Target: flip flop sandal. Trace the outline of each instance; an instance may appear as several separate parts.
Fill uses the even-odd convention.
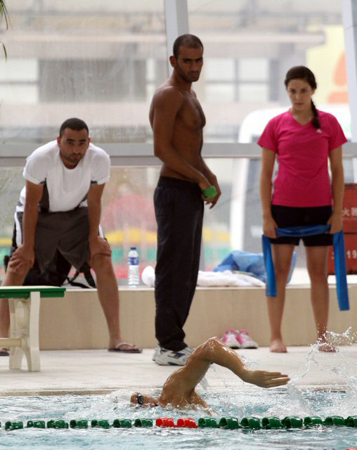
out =
[[[133,347],[133,345],[125,341],[122,341],[117,344],[115,348],[108,349],[109,352],[128,353],[141,353],[142,351],[142,349],[136,348],[132,348],[130,349],[126,348],[122,349],[121,347],[125,346],[129,346]]]

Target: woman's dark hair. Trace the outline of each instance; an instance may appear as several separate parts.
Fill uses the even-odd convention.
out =
[[[59,136],[62,137],[64,130],[67,128],[71,129],[75,131],[81,131],[82,129],[86,129],[88,134],[89,134],[89,130],[87,125],[83,120],[76,118],[70,118],[65,121],[61,126],[59,132]]]
[[[304,66],[294,66],[287,72],[284,83],[286,88],[291,80],[298,79],[303,80],[309,84],[312,89],[317,89],[317,83],[314,75],[311,70]],[[315,128],[320,129],[321,124],[319,119],[318,112],[315,105],[311,99],[311,106],[314,117],[312,124]]]
[[[173,45],[173,54],[176,60],[178,59],[179,54],[179,50],[181,46],[186,46],[190,48],[197,48],[202,47],[203,50],[203,45],[201,41],[197,36],[190,34],[185,34],[180,36],[175,40],[175,41]]]

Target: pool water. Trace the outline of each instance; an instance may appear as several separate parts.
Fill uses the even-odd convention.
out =
[[[192,417],[197,421],[208,414],[201,411],[168,411],[161,408],[134,408],[129,406],[127,392],[117,391],[106,395],[80,395],[21,397],[0,397],[0,419],[2,426],[0,433],[0,448],[15,449],[33,449],[41,450],[54,448],[61,449],[172,449],[258,449],[345,449],[349,447],[357,447],[357,428],[320,427],[312,429],[253,430],[195,429],[142,428],[120,429],[38,429],[31,428],[11,431],[4,431],[5,421],[23,421],[25,427],[28,420],[38,420],[63,419],[68,422],[72,419],[108,419],[111,423],[115,418],[125,419],[171,417],[177,419],[181,417]],[[344,417],[357,414],[357,404],[351,392],[331,391],[303,391],[292,385],[287,389],[265,390],[254,389],[241,392],[220,392],[203,396],[215,411],[214,418],[231,416],[239,418],[253,415],[259,417],[296,415],[300,417],[318,415],[324,418],[330,415],[340,415]]]

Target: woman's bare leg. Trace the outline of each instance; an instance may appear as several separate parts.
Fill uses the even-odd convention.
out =
[[[311,302],[313,310],[317,332],[317,337],[319,341],[325,343],[326,339],[325,333],[326,333],[328,321],[329,303],[329,293],[327,277],[327,266],[329,246],[316,246],[314,247],[306,247],[307,261],[307,267],[311,283]],[[320,351],[335,351],[328,343],[319,347]]]
[[[285,297],[286,285],[291,265],[292,257],[294,249],[294,245],[274,245],[273,243],[272,248],[277,288],[277,297],[267,297],[267,303],[271,332],[271,339],[270,352],[285,353],[287,350],[282,338],[281,329],[282,320],[285,301]]]

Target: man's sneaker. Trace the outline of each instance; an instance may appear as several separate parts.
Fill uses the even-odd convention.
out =
[[[189,357],[192,354],[195,349],[196,348],[192,348],[188,346],[186,346],[183,350],[179,351],[182,352],[186,353]]]
[[[167,349],[163,349],[158,343],[157,345],[154,349],[154,354],[153,352],[152,360],[155,362],[157,356],[160,354],[161,350],[165,350]],[[188,358],[194,350],[195,349],[188,346],[187,346],[182,350],[180,350],[180,353],[184,353],[188,355]]]
[[[155,357],[154,361],[159,365],[161,365],[184,366],[193,350],[189,346],[180,351],[176,351],[170,350],[160,347],[159,346],[159,350]]]
[[[237,329],[237,340],[240,344],[240,348],[245,349],[256,349],[258,348],[258,344],[253,340],[247,331],[243,330],[238,331]]]
[[[154,348],[154,352],[152,357],[152,361],[155,361],[156,358],[160,352],[161,347],[160,347],[158,343],[157,346]]]
[[[241,346],[237,338],[238,336],[238,330],[228,329],[224,334],[220,341],[227,346],[233,349],[237,349],[241,348]]]

